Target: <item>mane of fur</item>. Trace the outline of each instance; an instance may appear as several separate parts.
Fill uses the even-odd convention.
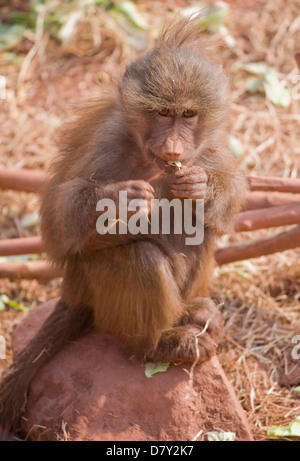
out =
[[[176,17],[167,21],[166,22],[160,34],[157,39],[156,44],[157,47],[162,47],[174,49],[175,48],[181,48],[201,54],[203,56],[211,55],[213,45],[212,41],[207,39],[205,35],[205,31],[202,25],[203,17],[199,14],[197,15],[193,15],[189,17],[182,17],[180,18]]]

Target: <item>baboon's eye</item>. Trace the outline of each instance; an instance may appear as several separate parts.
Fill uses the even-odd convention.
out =
[[[169,114],[169,110],[167,109],[162,109],[159,113],[159,115],[164,116],[168,116]]]
[[[187,118],[196,116],[196,112],[192,110],[185,110],[182,114],[183,117],[187,117]]]

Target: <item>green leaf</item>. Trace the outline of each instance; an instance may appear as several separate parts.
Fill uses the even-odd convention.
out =
[[[18,24],[22,25],[23,27],[28,28],[34,30],[36,26],[37,12],[33,10],[26,12],[16,11],[12,11],[10,14],[10,22],[15,25]]]
[[[17,310],[22,311],[26,311],[30,309],[22,303],[15,300],[11,300],[6,294],[2,294],[1,296],[0,294],[0,311],[4,311],[6,306],[6,305],[11,307]]]
[[[26,307],[22,302],[20,302],[13,300],[9,300],[7,304],[14,309],[20,311],[27,311],[28,309],[27,305]]]
[[[300,437],[300,416],[295,419],[291,421],[288,425],[284,426],[273,426],[268,429],[268,435],[272,437]]]
[[[271,101],[274,105],[282,107],[289,107],[291,102],[291,93],[289,89],[285,88],[281,82],[277,78],[275,70],[270,67],[265,76],[264,86],[267,98]]]
[[[289,107],[291,102],[291,91],[287,88],[279,81],[274,68],[268,66],[262,62],[255,63],[241,64],[240,63],[239,67],[253,74],[261,76],[259,79],[248,79],[247,84],[248,90],[252,92],[259,91],[263,85],[267,99],[275,105],[281,107]]]
[[[247,272],[240,270],[236,272],[237,274],[238,275],[246,279],[249,279],[250,277],[250,276]]]
[[[90,0],[88,1],[92,4],[95,4],[97,6],[102,6],[106,9],[109,9],[113,7],[114,6],[112,1],[110,0]]]
[[[210,432],[206,433],[206,437],[208,441],[235,441],[236,439],[236,434],[233,432],[222,432],[212,431],[214,432]]]
[[[229,6],[225,3],[221,3],[220,1],[219,5],[212,5],[205,9],[205,10],[197,5],[192,5],[188,7],[181,10],[181,14],[186,17],[190,17],[192,16],[199,15],[203,16],[201,23],[204,29],[208,29],[213,32],[217,30],[220,26],[224,25],[228,16]]]
[[[7,304],[11,307],[16,308],[18,308],[20,304],[21,303],[16,302],[18,301],[13,300],[9,300]]]
[[[243,153],[243,148],[241,143],[235,136],[231,135],[229,135],[229,146],[233,155],[237,158],[240,157]]]
[[[14,65],[19,66],[22,62],[23,58],[22,58],[13,52],[7,51],[5,52],[3,52],[2,56],[3,60],[7,61]]]
[[[204,26],[214,30],[218,28],[218,26],[223,25],[226,21],[228,13],[228,5],[225,4],[220,7],[216,6],[213,6],[209,9],[207,14],[203,20],[201,24]]]
[[[22,39],[24,35],[24,33],[26,29],[21,25],[6,25],[1,22],[0,23],[0,51],[7,49],[10,49],[16,46]]]
[[[264,83],[264,78],[261,78],[252,77],[248,78],[246,83],[247,85],[247,90],[250,92],[256,92],[262,89],[263,90],[264,90],[263,81]]]
[[[114,8],[113,9],[114,12],[120,13],[127,17],[137,29],[147,30],[151,27],[149,25],[137,10],[135,5],[130,1],[127,1],[123,2]]]
[[[293,391],[297,393],[300,393],[300,386],[297,386],[296,389],[295,387]]]
[[[166,372],[169,367],[170,363],[163,363],[159,362],[155,363],[148,362],[145,366],[145,374],[147,378],[152,378],[152,376],[156,373],[162,372]]]

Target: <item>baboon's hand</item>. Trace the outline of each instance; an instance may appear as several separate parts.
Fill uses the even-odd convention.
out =
[[[143,180],[129,180],[110,184],[104,187],[103,195],[107,194],[107,197],[102,198],[112,198],[115,202],[117,206],[117,211],[121,211],[124,206],[127,210],[127,214],[132,215],[136,210],[137,204],[140,208],[141,212],[145,212],[145,214],[149,214],[151,210],[151,200],[154,199],[154,190],[152,186],[147,181]],[[127,192],[126,200],[120,201],[120,192]],[[130,208],[130,202],[133,200],[140,200],[140,205],[139,203],[135,203],[132,210]]]
[[[207,181],[208,179],[204,169],[198,166],[183,166],[174,173],[175,178],[171,187],[171,191],[174,196],[182,198],[193,199],[203,199],[206,197],[206,193]]]

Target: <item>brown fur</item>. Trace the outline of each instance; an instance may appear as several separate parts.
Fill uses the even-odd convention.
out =
[[[118,86],[112,88],[110,94],[86,105],[63,128],[57,140],[60,155],[52,166],[52,177],[45,191],[41,208],[42,230],[46,251],[53,262],[65,269],[62,298],[54,312],[28,347],[17,357],[10,374],[4,379],[0,391],[0,426],[10,429],[18,421],[31,379],[46,359],[58,351],[65,342],[83,333],[93,326],[113,334],[121,340],[128,352],[143,359],[170,361],[205,361],[214,353],[222,322],[220,314],[214,303],[207,298],[212,267],[215,237],[230,228],[234,215],[240,207],[244,183],[227,148],[226,127],[228,99],[227,82],[222,70],[208,59],[206,43],[201,54],[202,37],[199,31],[199,19],[190,20],[184,19],[165,29],[154,48],[129,66]],[[205,198],[205,232],[203,245],[185,246],[185,235],[117,235],[98,235],[95,228],[97,216],[96,205],[100,198],[111,198],[117,203],[119,190],[127,190],[130,198],[143,198],[149,201],[154,197],[172,199],[176,197]],[[184,167],[176,172],[166,162],[181,159]],[[194,110],[192,118],[185,118],[185,110]]]

